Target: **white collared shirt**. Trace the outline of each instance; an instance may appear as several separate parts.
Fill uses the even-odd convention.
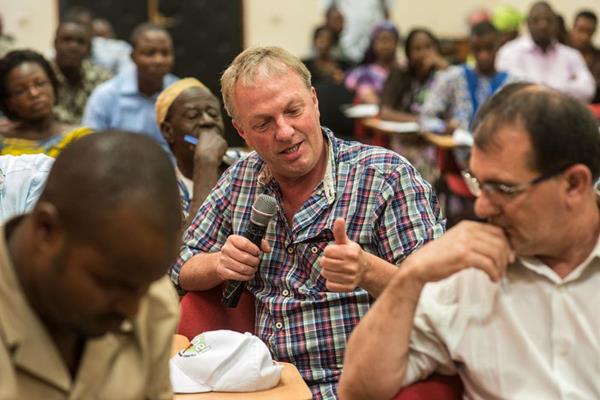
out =
[[[32,209],[38,198],[43,190],[47,176],[53,164],[54,159],[43,154],[35,154],[31,155],[21,155],[19,156],[7,155],[0,156],[0,224],[15,216],[24,213]]]
[[[411,338],[411,351],[405,384],[427,377],[433,371],[459,374],[465,386],[467,399],[600,399],[600,239],[587,259],[563,279],[539,260],[522,258],[509,268],[505,277],[498,283],[491,282],[485,273],[475,269],[464,270],[441,282],[428,284],[422,293]]]

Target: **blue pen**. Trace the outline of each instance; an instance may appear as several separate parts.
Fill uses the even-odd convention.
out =
[[[197,145],[198,143],[198,138],[195,137],[191,135],[184,135],[184,141],[185,141],[193,145]]]

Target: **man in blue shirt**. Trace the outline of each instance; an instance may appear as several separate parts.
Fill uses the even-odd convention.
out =
[[[467,64],[451,67],[438,75],[421,110],[420,121],[425,126],[434,126],[445,127],[445,131],[450,131],[454,128],[460,128],[468,132],[472,120],[480,106],[499,89],[507,83],[513,82],[517,79],[504,72],[495,70],[495,60],[499,42],[499,34],[495,27],[489,22],[482,22],[472,28],[470,38],[470,47],[475,63],[474,67]]]
[[[156,123],[155,110],[155,102],[158,95],[163,89],[177,80],[175,76],[169,73],[173,67],[174,59],[172,39],[167,31],[155,25],[144,23],[133,30],[131,41],[133,46],[132,57],[135,67],[120,74],[96,88],[89,99],[84,113],[83,124],[96,130],[117,129],[145,134],[149,135],[168,151],[168,146]]]

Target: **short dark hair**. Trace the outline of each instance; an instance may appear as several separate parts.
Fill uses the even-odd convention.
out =
[[[334,39],[335,35],[335,34],[331,29],[324,25],[321,25],[314,29],[313,34],[313,38],[312,36],[313,42],[314,42],[321,33],[325,32],[329,32]]]
[[[410,58],[410,47],[414,38],[418,34],[423,34],[429,37],[429,38],[433,43],[439,53],[441,49],[440,43],[437,37],[429,30],[425,28],[415,28],[410,31],[407,36],[405,40],[404,48],[406,57]]]
[[[330,14],[337,11],[337,12],[341,14],[341,12],[337,5],[334,3],[333,3],[326,9],[325,14],[326,18],[329,17]]]
[[[576,14],[575,21],[579,19],[580,18],[585,18],[593,20],[594,24],[597,24],[597,20],[598,20],[596,13],[591,10],[587,9],[585,9],[580,11]]]
[[[493,145],[496,136],[502,127],[515,126],[523,128],[529,136],[532,144],[532,157],[528,161],[531,168],[543,173],[548,173],[558,167],[579,164],[587,165],[595,181],[600,174],[600,134],[597,121],[584,104],[565,94],[536,84],[520,82],[507,85],[483,105],[477,114],[472,126],[475,146],[483,150]]]
[[[87,25],[90,23],[94,16],[90,9],[86,7],[82,6],[72,6],[66,10],[61,17],[61,20],[66,19],[76,20],[85,25]]]
[[[170,38],[170,35],[168,31],[162,27],[154,23],[144,22],[135,26],[130,36],[130,42],[133,48],[135,49],[137,45],[137,42],[142,35],[148,32],[157,31],[165,32]]]
[[[487,21],[483,21],[476,24],[472,27],[470,32],[470,36],[480,37],[489,34],[496,34],[499,32],[496,28],[491,22]]]
[[[55,100],[57,100],[59,85],[58,81],[53,69],[48,61],[39,53],[28,49],[23,50],[13,50],[0,59],[0,109],[8,118],[13,120],[17,118],[17,115],[10,110],[7,105],[7,101],[9,97],[7,90],[7,84],[8,74],[15,68],[25,63],[32,63],[37,64],[43,69],[51,83],[55,96]]]
[[[67,231],[82,236],[94,237],[101,220],[110,219],[113,211],[126,207],[130,207],[152,225],[171,234],[175,233],[180,229],[181,217],[181,206],[174,168],[166,152],[152,139],[144,135],[115,130],[94,133],[77,140],[66,146],[54,163],[39,201],[51,203],[56,208]]]
[[[90,26],[79,19],[74,18],[70,17],[66,17],[61,19],[58,24],[57,27],[55,35],[56,37],[58,34],[59,29],[64,25],[69,24],[74,24],[78,25],[83,28],[87,32],[88,36],[88,40],[91,47],[91,41],[93,34],[93,33]]]

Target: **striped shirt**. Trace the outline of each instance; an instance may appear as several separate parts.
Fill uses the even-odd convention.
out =
[[[248,282],[247,288],[256,298],[256,333],[269,347],[275,359],[295,364],[317,399],[336,398],[336,384],[341,373],[345,346],[350,333],[368,310],[373,300],[365,289],[358,288],[351,292],[339,293],[329,292],[320,273],[319,259],[324,249],[333,239],[333,225],[336,218],[345,217],[349,239],[359,243],[363,249],[397,265],[414,250],[444,232],[444,223],[437,200],[430,186],[404,158],[386,149],[336,139],[328,129],[324,128],[329,158],[323,181],[294,216],[291,226],[285,218],[281,193],[263,160],[255,152],[235,164],[222,175],[219,182],[200,209],[185,235],[180,257],[171,270],[171,279],[178,285],[180,267],[196,253],[219,251],[230,234],[243,234],[248,223],[253,202],[260,193],[267,193],[277,198],[279,210],[267,228],[265,237],[273,251],[263,255],[255,278]]]

